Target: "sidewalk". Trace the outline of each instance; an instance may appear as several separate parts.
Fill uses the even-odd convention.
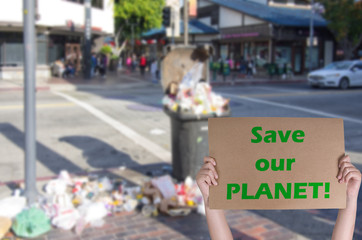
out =
[[[153,85],[152,84],[150,73],[146,72],[145,76],[141,76],[138,72],[130,73],[126,71],[123,71],[118,74],[114,72],[109,73],[104,79],[98,76],[95,77],[89,80],[84,79],[80,76],[65,79],[63,78],[52,77],[46,81],[38,81],[36,85],[37,91],[52,90],[66,90],[70,91],[75,90],[85,90],[115,88],[119,89],[130,88],[140,86],[147,84]],[[238,74],[234,76],[229,75],[224,82],[221,75],[217,75],[216,82],[212,78],[212,72],[210,72],[210,82],[212,86],[221,86],[244,85],[269,84],[301,83],[307,81],[305,76],[295,76],[290,79],[283,79],[277,76],[270,79],[266,77],[262,77],[258,76],[250,78]],[[4,80],[0,79],[0,91],[19,91],[23,90],[24,82],[16,79],[12,80]]]

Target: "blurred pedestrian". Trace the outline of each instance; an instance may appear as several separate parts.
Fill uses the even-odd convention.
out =
[[[253,76],[254,64],[253,60],[249,57],[248,56],[247,67],[247,72],[246,74],[252,78]]]
[[[101,55],[100,66],[100,74],[102,78],[105,78],[106,76],[107,63],[108,61],[107,56],[104,54]]]
[[[98,63],[97,60],[96,55],[93,51],[91,58],[91,78],[93,78],[95,74]]]
[[[220,63],[217,61],[213,61],[212,64],[213,77],[213,81],[217,81],[217,75],[220,70]]]
[[[226,77],[230,75],[230,68],[228,60],[224,61],[222,65],[223,65],[223,81],[226,82]]]
[[[151,77],[153,83],[157,83],[158,82],[157,77],[157,61],[155,60],[153,60],[150,67]]]
[[[240,63],[240,72],[243,76],[244,77],[245,77],[247,70],[246,72],[247,66],[246,62],[244,58],[245,57],[242,57]]]
[[[127,69],[131,72],[132,70],[132,60],[131,56],[128,56],[126,60]]]
[[[147,62],[146,58],[144,54],[143,53],[140,59],[140,64],[139,62],[140,67],[141,75],[144,76],[146,65],[147,67]]]
[[[69,60],[66,65],[64,73],[63,72],[63,77],[69,77],[71,78],[75,76],[75,68],[73,62],[70,60]]]
[[[131,70],[133,73],[135,69],[136,69],[137,63],[137,58],[136,54],[133,53],[132,56],[132,64],[131,67],[132,65]]]

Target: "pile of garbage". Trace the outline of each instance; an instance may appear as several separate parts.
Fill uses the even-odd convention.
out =
[[[0,200],[0,239],[11,229],[14,234],[19,237],[37,237],[51,230],[52,226],[58,228],[66,230],[73,230],[76,234],[80,235],[86,226],[101,227],[105,223],[104,219],[106,216],[115,214],[125,211],[129,212],[139,209],[145,217],[158,216],[159,212],[172,216],[184,216],[195,210],[204,214],[204,210],[202,196],[197,186],[195,181],[188,177],[185,182],[175,183],[169,175],[151,179],[149,182],[145,182],[143,186],[128,186],[127,182],[121,179],[111,179],[107,177],[103,177],[99,178],[95,175],[71,177],[66,171],[61,171],[58,178],[52,180],[47,183],[44,188],[45,195],[39,198],[37,203],[30,208],[26,206],[26,201],[24,197],[20,196],[21,191],[17,190],[13,196]]]
[[[229,112],[229,99],[224,99],[222,96],[212,92],[212,87],[205,79],[204,72],[205,74],[205,67],[208,68],[208,65],[205,64],[205,60],[209,57],[208,53],[203,49],[196,48],[192,54],[193,61],[190,70],[181,76],[176,75],[172,76],[169,73],[168,77],[172,77],[173,80],[165,80],[164,89],[166,94],[162,101],[165,108],[171,111],[176,112],[197,115],[208,115],[212,114],[218,116],[222,116],[224,113]],[[173,66],[166,66],[170,68],[176,68]]]

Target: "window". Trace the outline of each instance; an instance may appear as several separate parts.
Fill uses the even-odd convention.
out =
[[[6,42],[4,47],[5,57],[4,62],[7,64],[11,64],[22,65],[24,60],[23,55],[23,44],[20,42]]]
[[[103,0],[91,0],[91,6],[94,8],[103,9]],[[66,0],[66,1],[82,4],[84,4],[85,0]]]
[[[357,68],[358,71],[361,71],[362,69],[362,63],[359,63],[357,64],[353,67]]]
[[[92,0],[92,7],[96,8],[103,9],[103,0]]]

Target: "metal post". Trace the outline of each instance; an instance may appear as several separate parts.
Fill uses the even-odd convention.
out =
[[[36,182],[36,111],[35,107],[36,101],[35,96],[36,56],[35,27],[35,4],[34,0],[23,0],[23,19],[24,63],[24,115],[25,117],[24,121],[25,135],[25,195],[29,206],[35,203],[37,195]]]
[[[309,53],[308,62],[309,60],[308,69],[310,73],[312,70],[312,54],[313,44],[314,26],[314,0],[311,0],[311,10],[310,25],[310,39]]]
[[[132,38],[132,43],[131,41],[132,49],[132,54],[134,54],[134,43],[135,45],[134,36],[134,25],[135,24],[131,23]]]
[[[84,4],[85,8],[85,17],[84,22],[85,20],[84,35],[84,51],[83,55],[84,73],[84,78],[86,79],[90,79],[91,77],[91,1],[89,0],[85,0]]]
[[[188,21],[189,17],[188,8],[188,0],[184,0],[184,45],[188,45]]]
[[[176,34],[174,34],[175,28],[174,23],[173,21],[171,27],[172,25],[172,45],[176,44],[175,43],[175,39],[174,35]]]

